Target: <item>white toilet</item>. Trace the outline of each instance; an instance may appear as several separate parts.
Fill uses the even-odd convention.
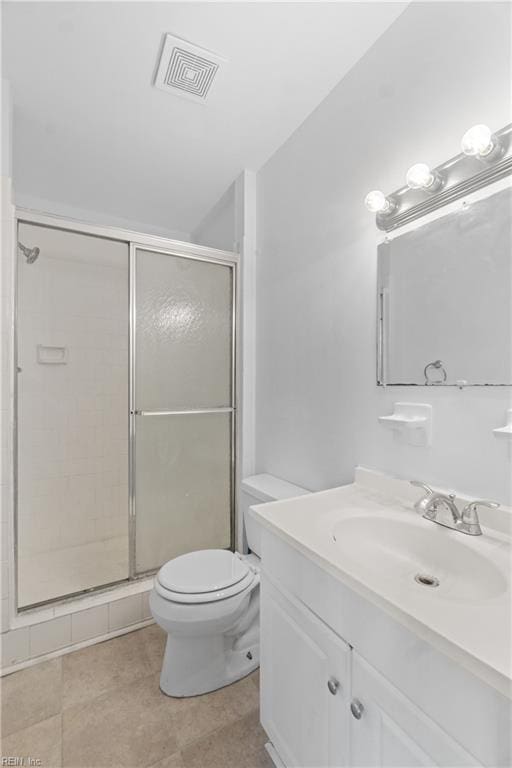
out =
[[[201,694],[223,687],[245,676],[259,666],[259,540],[247,512],[250,506],[260,503],[302,495],[309,491],[267,474],[251,476],[242,482],[241,503],[248,546],[252,553],[245,555],[225,550],[200,550],[177,557],[165,564],[158,573],[150,597],[151,612],[156,622],[168,634],[159,686],[169,696],[183,697]]]

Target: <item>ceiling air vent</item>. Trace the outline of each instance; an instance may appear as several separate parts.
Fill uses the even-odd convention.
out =
[[[166,35],[155,81],[155,86],[176,95],[202,102],[206,100],[218,75],[219,66],[226,61],[212,52],[193,45],[184,40],[170,35]]]

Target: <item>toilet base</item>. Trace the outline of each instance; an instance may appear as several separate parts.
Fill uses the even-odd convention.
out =
[[[207,693],[229,685],[246,676],[259,667],[259,643],[256,637],[254,643],[238,650],[233,639],[225,636],[187,637],[178,637],[168,634],[160,679],[160,688],[164,694],[173,697],[189,697]]]

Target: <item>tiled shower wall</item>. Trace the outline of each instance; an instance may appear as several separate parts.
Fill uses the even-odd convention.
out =
[[[78,234],[20,224],[19,240],[29,247],[40,246],[40,256],[30,265],[22,255],[18,256],[18,344],[19,352],[18,399],[19,481],[18,504],[18,589],[20,607],[128,578],[128,245]],[[62,353],[64,363],[44,362]]]

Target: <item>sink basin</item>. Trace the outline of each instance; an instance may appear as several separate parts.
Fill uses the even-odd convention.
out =
[[[373,514],[345,515],[334,524],[331,531],[342,564],[353,572],[365,571],[365,577],[380,586],[391,580],[408,591],[415,590],[418,595],[450,600],[469,600],[477,602],[499,596],[507,590],[507,582],[502,572],[492,561],[491,556],[478,551],[480,542],[483,551],[489,551],[480,537],[467,537],[461,533],[452,531],[420,518],[406,519],[404,515],[389,513],[385,515]]]

